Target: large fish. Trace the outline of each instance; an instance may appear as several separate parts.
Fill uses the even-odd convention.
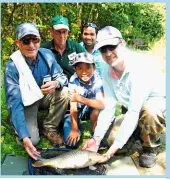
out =
[[[44,159],[42,158],[36,161],[32,164],[34,168],[35,167],[49,166],[53,168],[68,169],[76,169],[83,168],[94,165],[98,163],[103,163],[107,161],[108,159],[107,157],[101,154],[95,152],[87,151],[76,150],[72,150],[68,152],[66,152],[56,157],[49,159]]]

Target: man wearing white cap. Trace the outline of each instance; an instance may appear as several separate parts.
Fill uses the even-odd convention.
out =
[[[50,26],[50,32],[53,38],[52,40],[42,45],[42,47],[50,49],[53,53],[58,63],[61,67],[62,68],[65,75],[67,75],[68,79],[74,74],[74,70],[72,66],[72,61],[77,53],[85,52],[85,49],[80,44],[68,39],[70,29],[69,26],[68,19],[65,17],[61,16],[57,16],[53,18],[52,18]]]
[[[153,167],[156,163],[156,148],[161,145],[160,140],[160,134],[164,129],[166,108],[165,107],[165,78],[162,73],[158,70],[147,56],[133,52],[126,48],[125,43],[119,30],[111,26],[106,26],[98,32],[96,48],[99,49],[102,54],[103,59],[106,63],[103,70],[103,82],[105,98],[105,109],[100,113],[95,131],[92,139],[86,142],[83,149],[88,150],[97,151],[100,143],[112,122],[116,122],[115,115],[115,108],[118,101],[127,111],[113,142],[106,154],[108,158],[112,157],[115,153],[125,145],[137,127],[138,128],[143,149],[143,153],[140,154],[139,161],[140,166],[145,167]]]
[[[38,28],[35,24],[26,22],[21,24],[17,26],[16,33],[16,39],[15,43],[19,49],[12,54],[6,66],[5,73],[5,87],[7,103],[11,118],[11,122],[14,128],[17,135],[17,142],[24,147],[27,152],[32,158],[37,159],[38,152],[35,146],[39,143],[40,139],[37,119],[37,115],[39,108],[48,109],[49,113],[43,121],[43,131],[44,135],[48,138],[53,145],[59,145],[63,142],[61,137],[58,132],[58,126],[64,116],[68,106],[68,87],[67,89],[68,82],[67,77],[63,74],[63,70],[61,68],[57,63],[53,54],[50,50],[44,48],[40,48],[40,36]]]

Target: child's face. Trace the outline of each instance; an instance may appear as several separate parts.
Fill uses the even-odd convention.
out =
[[[95,69],[93,64],[90,64],[81,62],[79,63],[75,66],[75,70],[77,74],[78,77],[84,82],[88,84],[90,81],[90,80],[92,77]]]

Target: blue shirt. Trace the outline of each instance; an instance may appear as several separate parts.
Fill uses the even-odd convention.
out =
[[[95,73],[92,77],[90,83],[88,84],[85,83],[79,79],[76,73],[73,73],[75,74],[71,76],[69,83],[69,85],[68,85],[70,89],[74,89],[78,87],[78,91],[80,95],[86,98],[91,99],[96,99],[96,95],[98,92],[102,92],[103,94],[103,88],[102,81],[99,76]],[[81,103],[78,103],[78,108],[80,109],[84,108],[85,105]]]
[[[111,74],[112,68],[106,63],[104,67],[103,82],[104,89],[105,99],[104,97],[105,103],[105,109],[99,114],[98,123],[96,127],[94,136],[98,136],[102,139],[107,131],[109,127],[111,122],[114,120],[114,116],[117,102],[119,101],[119,103],[128,109],[128,110],[121,125],[118,133],[115,139],[114,143],[118,148],[122,148],[129,138],[137,126],[140,112],[145,102],[149,100],[159,109],[159,102],[165,99],[165,76],[155,68],[154,64],[147,56],[133,53],[128,55],[125,62],[126,68],[123,74],[120,79],[114,78]]]
[[[22,101],[21,94],[19,86],[19,73],[13,61],[10,59],[6,65],[5,74],[5,85],[6,97],[9,111],[11,115],[12,124],[17,132],[20,139],[22,139],[26,137],[30,137],[30,135],[27,128],[26,123],[24,112],[24,106]],[[61,68],[57,63],[53,54],[50,50],[42,48],[39,48],[38,54],[37,55],[37,59],[34,61],[27,59],[25,59],[29,67],[32,72],[32,74],[39,87],[42,85],[44,76],[49,75],[51,76],[53,81],[55,81],[55,80],[59,82],[59,88],[63,88],[62,87],[67,85],[68,81]]]
[[[101,54],[99,50],[95,50],[95,47],[92,51],[92,54],[91,54],[94,58],[95,63],[96,67],[96,70],[100,77],[102,78],[103,68],[104,63],[105,65],[105,61],[103,59]],[[83,42],[79,43],[85,48],[84,43]],[[88,52],[87,49],[86,51]]]

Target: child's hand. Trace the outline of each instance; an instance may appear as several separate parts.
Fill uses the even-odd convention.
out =
[[[70,134],[67,139],[67,144],[71,146],[76,144],[77,141],[80,140],[80,135],[78,131],[79,130],[72,130],[70,133]]]
[[[80,101],[80,97],[82,96],[80,96],[78,88],[74,88],[76,89],[70,90],[70,92],[69,97],[71,102],[79,102]]]

